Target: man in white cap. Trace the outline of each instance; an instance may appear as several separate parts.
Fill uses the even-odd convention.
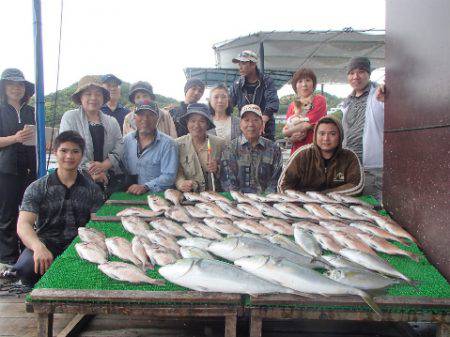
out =
[[[235,58],[233,58],[232,62],[238,64],[239,68],[240,78],[234,82],[230,92],[232,106],[237,106],[240,112],[244,105],[255,104],[260,107],[262,113],[262,117],[264,125],[264,137],[271,140],[275,140],[275,122],[273,114],[278,112],[279,106],[279,100],[274,82],[268,75],[261,73],[257,66],[258,58],[256,53],[249,50],[244,50]]]
[[[250,104],[243,107],[240,114],[241,118],[240,125],[242,135],[232,141],[225,149],[222,155],[220,174],[221,178],[221,184],[224,191],[239,191],[247,193],[265,193],[276,192],[277,188],[277,183],[282,170],[282,154],[280,148],[272,141],[261,136],[264,126],[261,109],[256,104]]]

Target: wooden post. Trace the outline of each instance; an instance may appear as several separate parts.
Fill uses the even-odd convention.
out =
[[[37,337],[53,337],[53,314],[51,313],[39,313],[37,319]]]
[[[262,335],[262,319],[260,316],[256,314],[254,310],[251,310],[250,319],[250,337],[261,337]]]
[[[446,337],[450,336],[450,329],[449,325],[445,323],[442,323],[437,325],[437,330],[436,337]]]
[[[229,315],[225,316],[225,331],[224,336],[227,337],[236,337],[237,322],[237,318],[236,314],[232,315]]]

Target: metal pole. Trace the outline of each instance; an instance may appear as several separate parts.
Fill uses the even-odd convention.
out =
[[[264,73],[265,69],[264,60],[264,46],[263,42],[260,42],[259,47],[260,66],[260,68],[261,73]]]
[[[324,93],[324,83],[322,83],[321,86],[321,94],[323,97]]]
[[[44,89],[43,63],[42,48],[42,32],[41,9],[41,0],[33,0],[33,20],[35,52],[35,75],[36,97],[36,113],[37,135],[37,155],[38,177],[43,177],[46,173],[46,163],[45,159],[46,151],[45,128],[45,112]]]

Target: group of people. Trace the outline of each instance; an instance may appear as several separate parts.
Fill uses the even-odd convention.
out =
[[[34,110],[27,104],[35,89],[19,69],[5,69],[0,78],[0,236],[0,267],[18,275],[24,284],[33,285],[77,234],[77,228],[86,224],[108,195],[115,191],[124,191],[135,195],[175,188],[183,192],[212,190],[269,193],[289,189],[300,190],[333,191],[353,195],[367,192],[380,198],[381,186],[384,103],[384,90],[370,81],[370,61],[364,57],[352,59],[347,69],[348,81],[354,90],[345,101],[342,122],[327,114],[326,99],[315,92],[317,78],[311,69],[300,68],[292,77],[292,86],[297,95],[289,107],[283,133],[293,144],[290,159],[283,169],[282,151],[275,142],[274,114],[279,111],[279,101],[273,80],[257,68],[258,58],[253,51],[243,51],[232,61],[239,66],[240,77],[233,84],[230,91],[225,85],[217,85],[210,90],[208,105],[199,103],[206,87],[200,79],[189,79],[184,88],[185,99],[177,106],[166,110],[157,105],[153,88],[148,82],[140,81],[130,85],[129,98],[132,110],[121,105],[121,80],[112,74],[81,77],[72,99],[79,107],[64,113],[53,149],[57,160],[58,169],[36,181],[35,147],[25,145],[36,135],[30,125],[35,125]],[[237,117],[231,112],[235,106],[239,112]]]

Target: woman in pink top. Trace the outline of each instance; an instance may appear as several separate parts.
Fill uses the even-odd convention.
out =
[[[297,95],[296,99],[289,106],[286,115],[286,124],[283,130],[283,134],[292,142],[291,155],[299,148],[304,145],[312,143],[313,139],[314,127],[316,123],[319,119],[327,114],[327,107],[325,97],[319,94],[314,93],[317,84],[317,80],[316,76],[312,70],[307,68],[301,68],[293,75],[292,86]]]

